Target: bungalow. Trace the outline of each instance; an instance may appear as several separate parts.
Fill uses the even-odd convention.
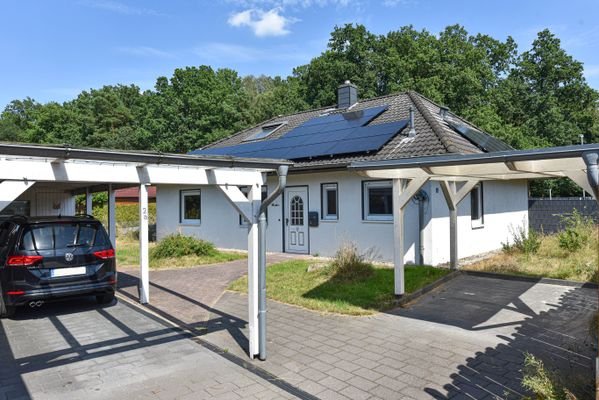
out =
[[[268,207],[267,247],[269,251],[332,256],[344,241],[354,241],[361,250],[385,261],[393,260],[393,208],[392,181],[368,178],[347,168],[352,162],[450,154],[471,154],[510,150],[509,146],[456,115],[446,108],[412,91],[363,100],[358,100],[358,88],[348,81],[338,88],[337,105],[274,118],[195,151],[190,154],[225,155],[255,158],[276,158],[293,160],[284,194]],[[221,191],[212,187],[164,185],[157,187],[157,233],[159,239],[170,233],[179,232],[207,239],[224,248],[245,249],[247,240],[247,226],[245,220],[230,207]],[[527,181],[503,181],[487,180],[476,185],[458,208],[459,255],[466,257],[497,249],[512,236],[512,230],[519,226],[528,226]],[[424,185],[405,210],[405,259],[409,262],[435,265],[449,261],[449,210],[439,183],[431,181]],[[264,196],[276,188],[276,176],[267,176],[262,190]]]

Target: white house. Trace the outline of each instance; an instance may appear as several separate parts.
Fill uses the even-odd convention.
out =
[[[393,259],[393,216],[391,180],[370,179],[348,169],[349,164],[356,161],[393,159],[431,155],[468,154],[510,150],[509,146],[487,134],[443,107],[414,92],[407,92],[358,101],[357,87],[347,82],[339,87],[336,106],[277,117],[196,151],[191,154],[226,155],[245,157],[290,159],[296,163],[290,168],[287,185],[283,195],[268,208],[267,246],[269,251],[331,256],[344,241],[354,241],[362,251],[369,251],[385,262]],[[180,232],[209,240],[219,247],[242,249],[247,245],[247,223],[229,206],[221,191],[214,187],[162,185],[157,188],[157,233],[159,239],[170,233]],[[497,249],[512,236],[513,228],[528,225],[527,181],[486,181],[477,185],[458,208],[459,256],[466,257]],[[439,184],[431,181],[425,185],[406,210],[405,228],[406,261],[436,265],[449,261],[449,225],[448,208]],[[276,188],[276,176],[267,176],[262,196]]]

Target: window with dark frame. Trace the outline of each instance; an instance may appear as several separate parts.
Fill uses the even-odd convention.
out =
[[[325,184],[321,184],[321,218],[324,220],[338,220],[338,183],[327,183]]]
[[[363,182],[363,219],[371,221],[393,221],[393,206],[392,183],[389,179],[385,181],[367,181]]]
[[[483,184],[479,182],[472,190],[470,194],[471,204],[471,215],[472,227],[475,228],[482,227],[484,224],[484,213],[483,190]]]
[[[197,190],[191,190],[181,191],[180,222],[186,224],[199,224],[201,221],[201,192],[198,188]]]

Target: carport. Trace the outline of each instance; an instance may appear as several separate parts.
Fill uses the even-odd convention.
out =
[[[356,162],[349,167],[362,175],[371,178],[392,179],[393,187],[395,295],[400,297],[405,293],[404,284],[404,211],[412,197],[430,180],[439,182],[449,210],[450,267],[456,270],[458,266],[458,249],[457,206],[479,182],[487,180],[498,180],[502,181],[547,178],[568,177],[597,200],[599,196],[599,144],[589,144],[527,150],[517,150],[464,155],[456,154],[441,156],[429,156],[380,161]]]
[[[91,200],[93,192],[108,191],[108,231],[112,242],[116,247],[115,189],[137,185],[139,189],[140,241],[140,268],[139,301],[143,304],[150,303],[149,278],[148,223],[148,202],[147,187],[151,185],[191,185],[196,186],[213,185],[219,188],[231,204],[248,222],[248,305],[249,353],[252,358],[259,353],[258,303],[259,267],[265,265],[265,219],[260,223],[267,205],[277,197],[285,186],[285,178],[290,162],[282,160],[252,159],[223,156],[186,155],[128,151],[72,148],[68,147],[13,144],[0,144],[0,212],[26,191],[49,186],[63,190],[73,195],[86,192],[86,211],[91,215]],[[279,186],[265,201],[261,202],[261,188],[268,172],[276,172],[279,176]],[[241,186],[250,188],[248,197],[240,190]],[[259,277],[264,281],[264,269]],[[263,306],[261,312],[266,312]]]

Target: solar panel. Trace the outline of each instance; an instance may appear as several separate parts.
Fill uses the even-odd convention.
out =
[[[512,150],[513,148],[492,136],[484,132],[475,129],[469,126],[451,121],[447,121],[450,126],[459,133],[471,142],[484,151],[489,152],[503,151]]]
[[[375,125],[364,126],[389,107],[382,106],[363,110],[340,114],[336,114],[315,118],[306,122],[277,139],[251,143],[244,143],[233,146],[192,151],[192,154],[230,155],[244,157],[255,157],[293,159],[300,159],[375,151],[379,149],[400,131],[407,126],[407,120]]]

